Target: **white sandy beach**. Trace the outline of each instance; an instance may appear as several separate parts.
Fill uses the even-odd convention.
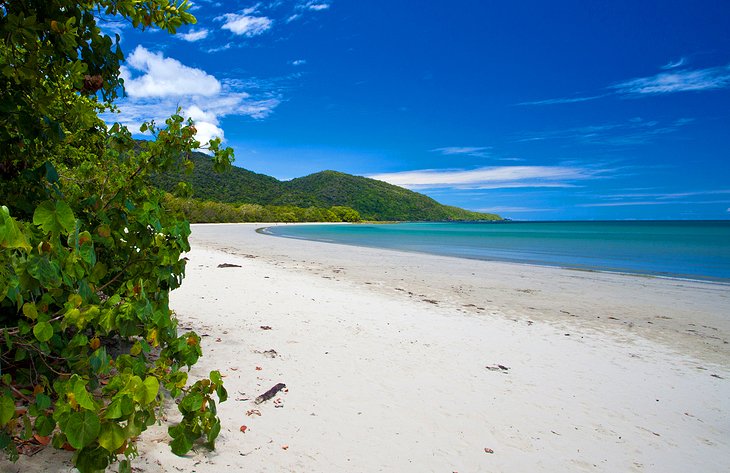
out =
[[[682,281],[460,259],[278,238],[254,232],[262,224],[194,225],[185,283],[172,297],[181,325],[202,333],[204,356],[192,372],[198,377],[218,368],[225,375],[230,399],[219,407],[223,428],[214,453],[200,449],[184,458],[173,456],[167,444],[166,425],[153,427],[142,436],[134,466],[145,472],[219,471],[292,472],[726,472],[730,461],[730,303],[727,285]],[[0,461],[2,472],[69,471],[68,453],[48,450],[14,464]],[[278,382],[286,383],[288,391],[258,406],[252,400]],[[218,269],[223,262],[242,266]],[[261,415],[246,415],[255,408]]]

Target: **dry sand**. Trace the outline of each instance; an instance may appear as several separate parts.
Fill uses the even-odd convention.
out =
[[[225,373],[230,399],[219,407],[223,428],[214,453],[201,448],[182,459],[169,453],[165,426],[153,427],[143,435],[134,465],[142,471],[441,472],[585,472],[725,472],[730,464],[730,306],[728,286],[722,285],[468,260],[278,238],[254,232],[259,225],[195,225],[184,287],[173,293],[173,305],[183,325],[204,334],[204,356],[192,372],[199,377],[216,368]],[[48,450],[14,464],[0,462],[1,471],[69,471],[68,453]],[[258,406],[252,400],[278,382],[286,383],[288,391]],[[218,268],[219,263],[234,263],[242,267]],[[261,415],[246,415],[255,408]]]

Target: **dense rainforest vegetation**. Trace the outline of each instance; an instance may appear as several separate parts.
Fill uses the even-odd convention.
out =
[[[189,156],[192,149],[209,149],[211,169],[224,170],[231,165],[231,150],[220,148],[220,140],[198,143],[193,124],[176,113],[160,126],[148,123],[142,125],[155,139],[138,144],[125,127],[104,122],[98,114],[113,109],[113,102],[122,91],[120,38],[107,37],[96,24],[99,17],[127,22],[142,29],[161,29],[173,34],[180,25],[195,23],[187,0],[91,0],[83,2],[64,0],[0,0],[0,281],[0,449],[13,461],[22,451],[48,444],[74,452],[73,463],[82,473],[102,470],[119,460],[119,472],[132,472],[130,460],[137,455],[135,440],[149,426],[164,419],[161,409],[166,396],[175,399],[182,421],[169,427],[172,452],[183,456],[197,441],[212,447],[221,428],[215,405],[227,398],[219,371],[210,372],[209,378],[188,383],[188,372],[202,354],[201,339],[195,332],[179,333],[177,319],[169,307],[169,292],[181,285],[185,268],[181,253],[188,250],[189,223],[165,206],[165,193],[150,184],[150,175],[163,173]]]
[[[196,166],[190,175],[177,168],[156,175],[153,181],[163,189],[171,192],[176,190],[180,182],[188,183],[192,189],[194,200],[187,202],[173,199],[174,207],[183,211],[191,222],[258,221],[356,221],[352,212],[345,218],[338,218],[343,212],[342,208],[353,209],[362,220],[385,221],[463,221],[500,220],[498,215],[470,211],[440,204],[427,196],[380,181],[333,171],[325,171],[288,181],[280,181],[275,178],[233,166],[223,175],[214,172],[212,159],[201,153],[194,153],[190,158]],[[217,216],[213,209],[221,213]]]

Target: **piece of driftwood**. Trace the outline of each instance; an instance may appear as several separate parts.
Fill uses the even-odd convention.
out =
[[[287,386],[283,383],[278,383],[270,389],[256,398],[254,401],[256,404],[260,404],[274,397],[278,392]]]
[[[222,263],[217,266],[219,268],[226,268],[237,267],[241,267],[241,265],[228,263]]]

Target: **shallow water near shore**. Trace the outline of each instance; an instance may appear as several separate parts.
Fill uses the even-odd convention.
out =
[[[475,259],[505,261],[589,270],[619,272],[730,283],[730,221],[607,221],[595,222],[580,221],[574,222],[432,223],[369,224],[347,225],[283,225],[265,229],[266,233],[279,236],[379,248],[385,248]]]

